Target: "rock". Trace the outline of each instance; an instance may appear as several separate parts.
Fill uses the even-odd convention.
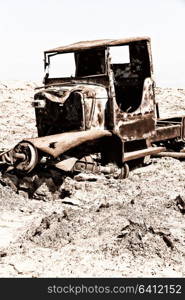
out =
[[[109,208],[110,207],[109,203],[101,203],[99,207],[96,211],[97,212],[98,212],[103,208]]]
[[[61,202],[64,204],[66,204],[74,206],[80,206],[80,201],[77,199],[65,198],[65,200]]]
[[[7,256],[7,252],[3,250],[0,250],[0,257],[4,257]]]
[[[185,212],[185,200],[183,199],[182,198],[179,194],[175,199],[176,203],[177,206],[182,214],[184,214]]]
[[[78,181],[97,181],[99,178],[99,176],[94,174],[91,174],[81,173],[75,176],[74,177],[75,180]]]

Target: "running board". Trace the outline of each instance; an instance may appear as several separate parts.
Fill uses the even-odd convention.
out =
[[[136,159],[147,156],[148,155],[152,155],[158,153],[163,152],[167,149],[164,147],[151,147],[144,149],[130,152],[126,152],[124,153],[123,162],[124,162]]]

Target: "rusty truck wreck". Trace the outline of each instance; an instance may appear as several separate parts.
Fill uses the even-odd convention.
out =
[[[118,178],[127,178],[130,163],[135,164],[147,156],[157,154],[184,157],[183,149],[184,145],[185,129],[184,117],[180,116],[165,119],[160,118],[158,106],[155,100],[155,84],[153,78],[153,70],[150,37],[139,37],[116,40],[98,40],[81,42],[49,50],[44,52],[44,64],[45,70],[44,85],[36,90],[33,104],[35,111],[38,137],[32,138],[26,138],[10,150],[0,154],[1,165],[6,172],[31,173],[39,167],[56,169],[63,173],[88,171],[98,173],[111,173]],[[66,55],[70,55],[73,62],[73,73],[66,76],[68,68],[65,62]],[[64,58],[63,65],[56,64],[58,75],[52,74],[52,64],[56,58]]]

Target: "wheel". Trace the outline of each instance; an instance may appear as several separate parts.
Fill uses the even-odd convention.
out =
[[[121,171],[118,177],[118,179],[124,179],[128,178],[129,174],[129,165],[126,163],[125,162],[121,169]]]
[[[18,145],[17,144],[13,150],[14,164],[15,169],[28,173],[32,171],[37,164],[38,162],[38,154],[37,150],[31,143],[24,141],[22,143],[21,141]]]

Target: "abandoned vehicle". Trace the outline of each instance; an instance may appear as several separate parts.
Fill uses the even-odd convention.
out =
[[[111,174],[117,178],[124,178],[128,176],[129,166],[135,165],[151,155],[169,155],[184,158],[183,149],[184,145],[185,127],[184,117],[180,116],[165,119],[160,118],[158,105],[155,100],[155,84],[153,78],[153,70],[150,38],[145,37],[123,39],[86,41],[52,49],[44,52],[44,64],[45,70],[44,85],[36,90],[33,104],[35,112],[38,137],[32,138],[26,138],[11,149],[0,154],[1,167],[4,172],[17,172],[23,174],[30,174],[38,168],[45,168],[56,169],[63,174],[86,171],[98,173]]]

